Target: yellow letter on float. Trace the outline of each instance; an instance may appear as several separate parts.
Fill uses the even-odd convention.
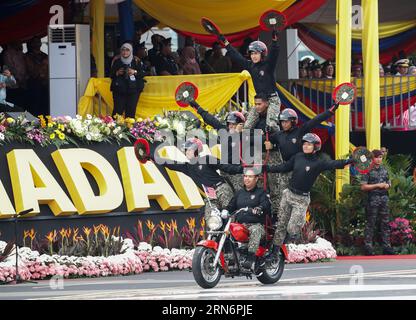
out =
[[[166,169],[167,172],[175,188],[177,194],[184,204],[184,209],[193,209],[202,207],[205,204],[199,192],[198,188],[192,179],[183,173],[172,170]],[[183,162],[187,161],[186,156],[175,147],[173,146],[165,146],[161,151],[161,155],[165,158],[179,161]],[[208,152],[210,150],[207,148]]]
[[[66,149],[58,150],[52,153],[52,157],[61,175],[75,205],[78,210],[79,214],[85,214],[104,213],[112,211],[121,205],[123,201],[123,188],[115,170],[103,156],[93,150],[79,148],[75,149]],[[92,175],[96,182],[99,188],[99,196],[95,195],[84,171],[84,169]]]
[[[15,214],[16,213],[10,200],[3,185],[1,181],[0,182],[0,219],[8,218]]]
[[[117,152],[119,161],[126,198],[127,208],[129,212],[136,211],[143,211],[150,208],[150,204],[149,199],[155,199],[163,210],[175,210],[183,207],[183,204],[166,180],[156,167],[153,162],[149,161],[145,164],[140,164],[135,157],[133,147],[124,147]]]
[[[32,216],[37,215],[40,211],[39,204],[47,204],[53,212],[55,216],[71,215],[77,211],[73,204],[49,171],[32,149],[15,149],[7,154],[7,157],[15,201],[16,211],[19,212],[32,207],[34,211],[26,216]]]

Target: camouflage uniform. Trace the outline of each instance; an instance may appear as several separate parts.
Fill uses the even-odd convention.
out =
[[[210,199],[211,205],[219,209],[220,210],[225,209],[228,205],[234,194],[232,189],[228,183],[223,183],[217,188],[216,189],[216,199]],[[205,205],[205,212],[204,216],[205,220],[210,216],[211,212],[211,208],[209,205],[208,201],[205,197],[204,199]]]
[[[390,218],[388,206],[388,191],[384,189],[385,190],[376,189],[368,192],[368,197],[366,209],[367,221],[365,229],[365,244],[366,248],[373,248],[373,241],[374,231],[376,227],[377,217],[378,215],[380,218],[380,228],[382,244],[383,248],[390,248],[390,229],[389,224]],[[386,183],[391,184],[390,182],[388,173],[384,166],[380,165],[378,168],[376,167],[371,170],[368,174],[362,176],[361,184],[369,184]]]
[[[258,251],[257,250],[259,247],[261,239],[265,236],[265,232],[264,225],[259,223],[252,224],[246,223],[243,224],[248,228],[249,232],[249,236],[248,251],[250,254],[254,254]]]
[[[306,213],[308,206],[310,202],[310,195],[301,195],[293,193],[290,189],[285,189],[282,195],[282,199],[278,216],[278,221],[274,237],[274,244],[278,246],[282,245],[286,236],[286,233],[293,237],[299,235],[301,232],[301,230],[306,221]]]
[[[270,196],[270,198],[272,209],[272,214],[277,216],[281,200],[283,190],[287,187],[290,176],[286,174],[272,173],[268,173],[267,178],[267,185]],[[266,119],[267,126],[269,126],[272,131],[279,131],[280,129],[278,121],[278,116],[280,112],[281,103],[279,96],[273,96],[269,98],[269,104]],[[259,113],[252,107],[247,115],[247,119],[245,123],[244,129],[253,129],[259,119]],[[271,150],[270,153],[268,164],[273,165],[277,165],[283,163],[283,159],[279,150]],[[267,154],[263,153],[263,160]]]
[[[221,174],[225,179],[231,186],[233,190],[233,192],[235,192],[242,188],[243,184],[243,179],[241,174],[229,174],[225,172],[221,171]]]

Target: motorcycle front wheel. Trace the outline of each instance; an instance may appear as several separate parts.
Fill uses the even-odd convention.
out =
[[[213,266],[213,263],[215,259],[216,253],[213,249],[208,248],[204,247],[197,247],[194,253],[192,263],[192,270],[194,278],[198,285],[205,289],[212,288],[216,286],[220,279],[222,274],[220,268],[218,263],[215,269]]]
[[[277,282],[281,277],[283,273],[285,264],[285,257],[281,249],[277,252],[273,252],[269,257],[266,257],[265,264],[263,271],[263,273],[259,276],[257,278],[261,283],[266,284],[273,284]]]

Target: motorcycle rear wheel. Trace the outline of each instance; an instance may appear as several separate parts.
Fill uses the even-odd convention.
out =
[[[261,283],[266,284],[273,284],[280,280],[281,277],[283,273],[285,264],[285,257],[281,249],[277,254],[273,253],[271,257],[267,258],[265,264],[264,268],[263,273],[259,276],[257,278]]]
[[[215,258],[216,252],[212,249],[204,247],[197,247],[194,253],[192,263],[192,270],[194,278],[198,285],[205,289],[213,288],[217,285],[220,280],[222,273],[218,263],[215,269],[212,266]]]

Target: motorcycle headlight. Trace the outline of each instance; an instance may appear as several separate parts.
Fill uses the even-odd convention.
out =
[[[213,231],[219,230],[222,226],[223,223],[221,218],[219,216],[213,215],[215,216],[211,216],[207,219],[206,223],[209,229]]]

